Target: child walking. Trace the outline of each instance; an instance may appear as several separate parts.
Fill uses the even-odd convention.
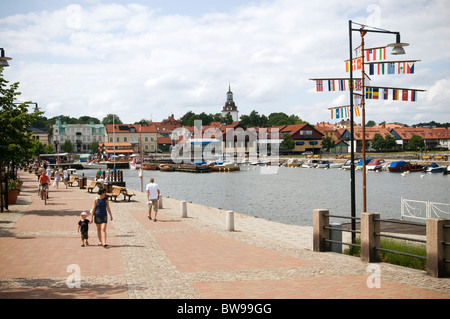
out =
[[[81,243],[82,241],[81,247],[85,247],[85,245],[89,245],[88,240],[88,236],[89,222],[90,222],[87,218],[87,214],[86,212],[82,212],[81,215],[81,219],[78,223],[78,232],[82,233],[81,234]]]

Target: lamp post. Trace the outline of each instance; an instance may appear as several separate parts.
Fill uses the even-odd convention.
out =
[[[354,116],[354,108],[353,68],[352,64],[353,60],[352,33],[353,31],[360,32],[361,38],[361,50],[362,54],[361,58],[362,62],[362,96],[361,100],[362,114],[362,129],[363,167],[363,212],[367,211],[366,202],[366,166],[365,149],[366,145],[365,132],[365,83],[364,62],[365,58],[364,53],[364,36],[369,32],[373,33],[394,34],[396,35],[396,43],[388,44],[387,47],[393,47],[391,54],[396,55],[406,54],[403,48],[409,44],[401,42],[400,33],[376,28],[368,26],[371,29],[366,29],[367,26],[357,23],[355,23],[349,20],[349,49],[351,67],[350,68],[350,101],[351,135],[351,218],[352,216],[351,226],[353,232],[356,228],[355,221],[356,214],[355,193],[355,174],[354,151],[354,126],[353,122]],[[352,243],[355,241],[355,233],[352,232]],[[360,26],[359,28],[353,28],[353,24],[356,24]]]
[[[13,58],[7,57],[6,58],[5,53],[4,48],[0,48],[0,67],[7,67],[9,66],[8,61],[12,59]]]

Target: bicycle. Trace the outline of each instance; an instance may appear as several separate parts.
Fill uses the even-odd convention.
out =
[[[42,185],[40,186],[41,188],[41,193],[40,191],[41,199],[45,200],[44,201],[46,206],[48,195],[48,185]]]

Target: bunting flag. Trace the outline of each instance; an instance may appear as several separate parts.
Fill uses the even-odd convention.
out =
[[[400,90],[396,89],[393,89],[393,100],[398,100],[399,96],[398,95],[398,91]]]
[[[353,71],[361,70],[362,68],[362,59],[360,56],[359,58],[355,58],[351,61],[349,60],[345,61],[346,63],[346,72],[350,72],[350,67],[354,68],[353,69]]]
[[[338,106],[340,107],[335,107],[329,108],[331,115],[331,119],[342,119],[346,118],[347,119],[351,117],[350,110],[350,106]],[[360,106],[355,106],[354,109],[355,113],[353,113],[357,116],[360,116],[359,107]]]
[[[328,91],[335,91],[335,89],[334,80],[328,80]]]
[[[329,79],[321,78],[318,78],[314,79],[309,79],[316,82],[316,92],[323,92],[325,87],[324,88],[324,83],[328,83],[328,91],[345,91],[350,90],[351,86],[350,79],[348,78],[327,78]],[[354,81],[354,86],[356,90],[361,91],[362,83],[362,79],[360,78],[355,78]]]
[[[395,62],[391,61],[387,62],[368,62],[367,64],[369,67],[369,75],[402,74],[414,74],[415,65],[416,59],[411,61],[399,61]]]
[[[378,99],[379,97],[379,89],[377,88],[373,88],[373,90],[372,95],[373,99]]]
[[[400,88],[366,87],[365,90],[365,99],[379,99],[388,100],[389,95],[389,91],[392,90],[392,100],[410,101],[414,102],[417,101],[417,92],[420,91],[424,91],[424,90]],[[357,100],[355,95],[355,105],[357,105]]]
[[[365,91],[366,91],[365,95],[366,93],[365,98],[368,99],[372,99],[373,89],[371,88],[367,88],[367,86]]]
[[[366,52],[365,57],[367,62],[379,60],[385,60],[386,58],[386,47],[379,47],[381,48],[376,48],[366,49],[365,52]]]
[[[321,80],[316,80],[316,91],[319,92],[323,92],[323,81]]]
[[[408,90],[402,90],[402,101],[408,101]]]
[[[388,63],[388,67],[387,71],[389,71],[386,73],[391,74],[395,74],[395,63],[391,62],[392,63]]]

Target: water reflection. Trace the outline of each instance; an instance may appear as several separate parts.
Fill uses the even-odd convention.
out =
[[[266,167],[243,165],[240,172],[223,173],[225,172],[199,174],[176,172],[144,171],[143,176],[144,189],[150,177],[154,177],[161,190],[162,195],[236,212],[289,224],[312,226],[312,209],[321,208],[330,209],[333,214],[350,216],[350,172],[338,169],[318,169],[279,167],[277,174],[267,174]],[[382,218],[400,218],[401,206],[401,198],[442,203],[449,203],[450,186],[450,176],[441,174],[419,173],[412,173],[405,175],[387,172],[367,172],[367,208],[369,212],[379,212]],[[141,187],[138,171],[126,169],[123,173],[127,187],[140,191]],[[362,207],[362,171],[356,171],[356,206],[358,217]],[[82,170],[86,176],[93,178],[96,170]]]

